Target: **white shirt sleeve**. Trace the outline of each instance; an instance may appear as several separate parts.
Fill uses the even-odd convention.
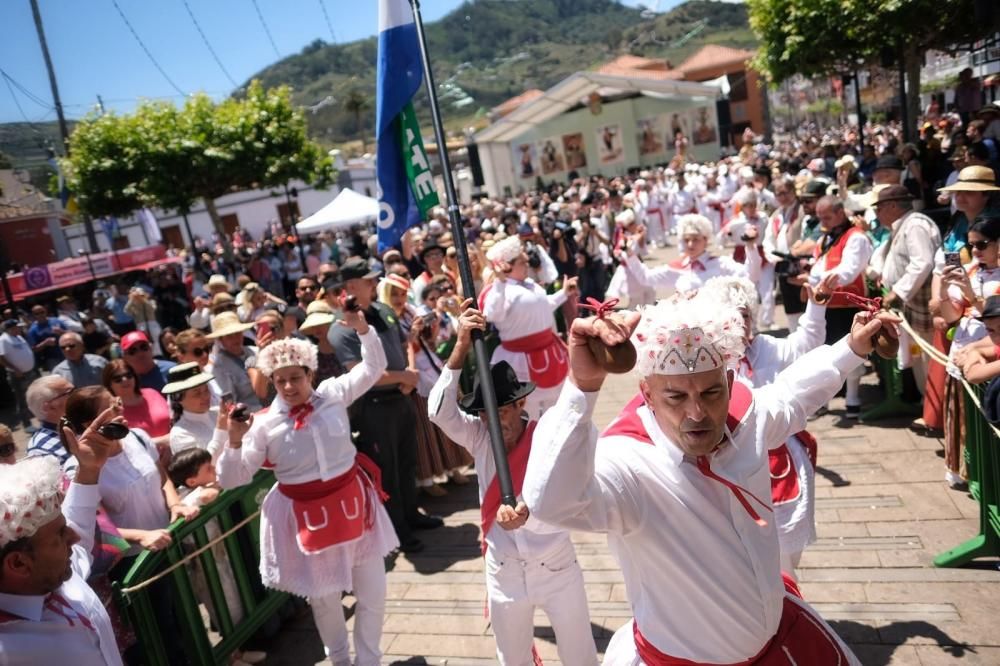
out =
[[[475,455],[485,446],[489,446],[489,436],[487,426],[479,419],[463,412],[459,408],[457,402],[458,381],[462,372],[445,366],[438,379],[431,390],[427,401],[429,419],[436,425],[454,442]]]
[[[536,518],[551,525],[568,529],[626,534],[641,524],[643,502],[639,482],[619,460],[597,455],[598,433],[591,419],[598,392],[584,393],[572,382],[566,381],[556,404],[543,414],[534,433],[531,453],[522,490],[524,500]]]
[[[867,265],[873,252],[873,246],[865,234],[857,233],[848,239],[841,261],[836,267],[825,272],[823,276],[832,273],[838,276],[838,286],[843,286],[849,284],[856,279],[861,272]]]
[[[550,284],[558,280],[560,276],[553,261],[545,249],[540,246],[536,246],[537,252],[541,262],[538,273],[539,284],[544,285]]]
[[[387,367],[387,361],[383,347],[377,333],[371,325],[366,333],[358,336],[361,343],[361,361],[353,366],[350,371],[343,375],[325,380],[317,387],[317,393],[325,398],[338,397],[344,404],[348,406],[374,386],[384,373]],[[337,323],[332,325],[342,325]]]
[[[228,446],[228,441],[216,463],[217,478],[220,486],[224,489],[235,488],[249,483],[266,460],[267,455],[264,429],[260,421],[252,425],[249,432],[244,436],[241,447],[238,449]]]
[[[487,321],[495,324],[500,322],[504,319],[507,310],[506,291],[506,280],[495,279],[492,283],[484,299],[483,314]]]
[[[62,512],[68,524],[78,535],[80,539],[72,548],[71,561],[71,568],[85,581],[89,575],[92,564],[91,552],[93,548],[96,522],[96,513],[100,498],[99,485],[85,485],[71,482],[62,505]]]
[[[627,270],[644,286],[650,288],[668,290],[674,289],[681,272],[668,265],[663,265],[651,270],[634,255],[628,257],[625,264]]]
[[[839,389],[849,372],[863,364],[865,359],[855,354],[844,339],[831,346],[822,346],[802,356],[779,374],[773,383],[754,390],[754,408],[759,424],[762,419],[764,426],[763,431],[764,441],[769,448],[777,448],[784,444],[789,436],[805,429],[808,417],[829,401]]]

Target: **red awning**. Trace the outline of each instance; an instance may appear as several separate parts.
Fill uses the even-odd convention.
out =
[[[127,267],[111,273],[99,276],[96,280],[92,276],[87,276],[38,289],[18,292],[14,294],[15,300],[22,300],[46,293],[101,280],[104,280],[113,276],[131,272],[149,270],[158,266],[174,263],[179,263],[183,260],[179,257],[167,257],[145,263]],[[0,288],[0,304],[7,304],[6,296]]]

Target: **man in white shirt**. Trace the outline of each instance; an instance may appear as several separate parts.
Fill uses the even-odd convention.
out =
[[[592,422],[593,410],[606,373],[589,349],[590,337],[612,347],[626,341],[639,316],[579,319],[573,322],[570,343],[572,373],[557,404],[540,419],[523,487],[524,501],[538,519],[565,528],[607,533],[611,548],[621,567],[635,619],[617,631],[606,650],[605,665],[666,664],[808,664],[815,666],[861,664],[820,617],[796,595],[796,587],[780,575],[778,542],[768,494],[771,489],[766,451],[805,426],[807,416],[835,393],[847,371],[862,364],[884,319],[873,321],[868,313],[860,314],[850,336],[831,347],[822,347],[802,357],[768,386],[753,390],[734,379],[732,369],[744,352],[743,320],[738,312],[702,297],[664,302],[645,310],[634,335],[641,392],[599,438]]]
[[[474,455],[478,473],[489,614],[496,641],[498,662],[505,666],[527,666],[533,663],[533,619],[535,608],[546,611],[555,633],[560,660],[565,664],[597,664],[596,648],[592,636],[582,573],[568,531],[546,525],[533,517],[519,496],[516,508],[502,504],[488,428],[482,417],[484,408],[478,377],[473,392],[462,399],[461,403],[466,412],[478,413],[478,417],[459,411],[457,394],[459,379],[471,342],[472,329],[485,330],[485,319],[480,311],[466,308],[458,320],[458,338],[455,347],[429,396],[428,407],[430,419],[451,439]],[[532,435],[537,422],[529,421],[524,409],[526,396],[535,388],[531,382],[520,382],[510,365],[502,361],[491,368],[500,413],[501,427],[508,455],[515,496],[519,495],[532,445]]]
[[[119,666],[121,662],[110,619],[98,596],[85,581],[90,571],[99,495],[97,485],[100,472],[114,444],[96,433],[96,429],[116,416],[112,408],[102,413],[80,437],[78,443],[70,432],[69,445],[79,464],[76,476],[63,500],[60,465],[52,456],[29,457],[15,464],[0,466],[0,511],[6,518],[0,525],[0,661],[11,666],[51,664],[72,664],[76,666]]]
[[[20,320],[10,319],[2,323],[3,332],[0,336],[0,363],[6,371],[7,382],[14,396],[16,413],[25,427],[31,427],[31,414],[25,400],[27,388],[37,375],[35,368],[35,355],[30,343],[23,334]]]

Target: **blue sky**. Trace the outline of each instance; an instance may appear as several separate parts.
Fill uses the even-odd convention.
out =
[[[125,24],[115,2],[168,77],[185,93],[203,91],[217,98],[227,95],[233,87],[210,53],[190,17],[183,0],[38,0],[66,116],[78,118],[94,107],[100,94],[107,108],[128,112],[140,98],[169,98],[180,101],[181,95],[151,62]],[[0,69],[31,94],[24,94],[0,75],[0,122],[31,120],[35,122],[55,119],[49,85],[31,14],[29,0],[0,0]],[[373,35],[377,28],[377,0],[255,0],[281,57],[295,54],[314,39],[334,40],[323,13],[324,6],[338,43]],[[239,83],[278,58],[255,8],[254,0],[185,0],[229,75]],[[421,0],[424,21],[433,21],[461,4],[461,0]],[[678,4],[678,0],[661,0],[659,10]],[[652,4],[656,1],[622,0],[625,5]]]

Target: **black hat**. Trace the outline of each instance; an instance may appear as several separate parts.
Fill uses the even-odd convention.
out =
[[[535,388],[535,384],[531,382],[520,382],[511,366],[504,360],[491,367],[491,376],[496,395],[498,407],[511,404],[531,393]],[[477,372],[475,379],[473,391],[460,399],[460,405],[466,412],[479,412],[485,409],[483,401],[479,376]]]
[[[1000,317],[1000,296],[994,295],[987,298],[984,305],[982,313],[976,318],[981,320],[996,317]]]
[[[424,262],[424,258],[427,253],[433,250],[438,250],[444,255],[446,251],[444,247],[440,245],[436,242],[432,242],[425,245],[421,250],[419,254],[421,262]]]
[[[818,198],[826,195],[828,186],[828,183],[823,180],[815,179],[807,182],[799,198]]]
[[[340,275],[343,281],[354,279],[372,279],[380,274],[376,271],[371,271],[366,261],[360,257],[351,257],[345,261],[340,270]]]
[[[901,159],[894,155],[882,155],[877,161],[876,166],[876,170],[883,169],[892,169],[901,171],[905,168]]]

